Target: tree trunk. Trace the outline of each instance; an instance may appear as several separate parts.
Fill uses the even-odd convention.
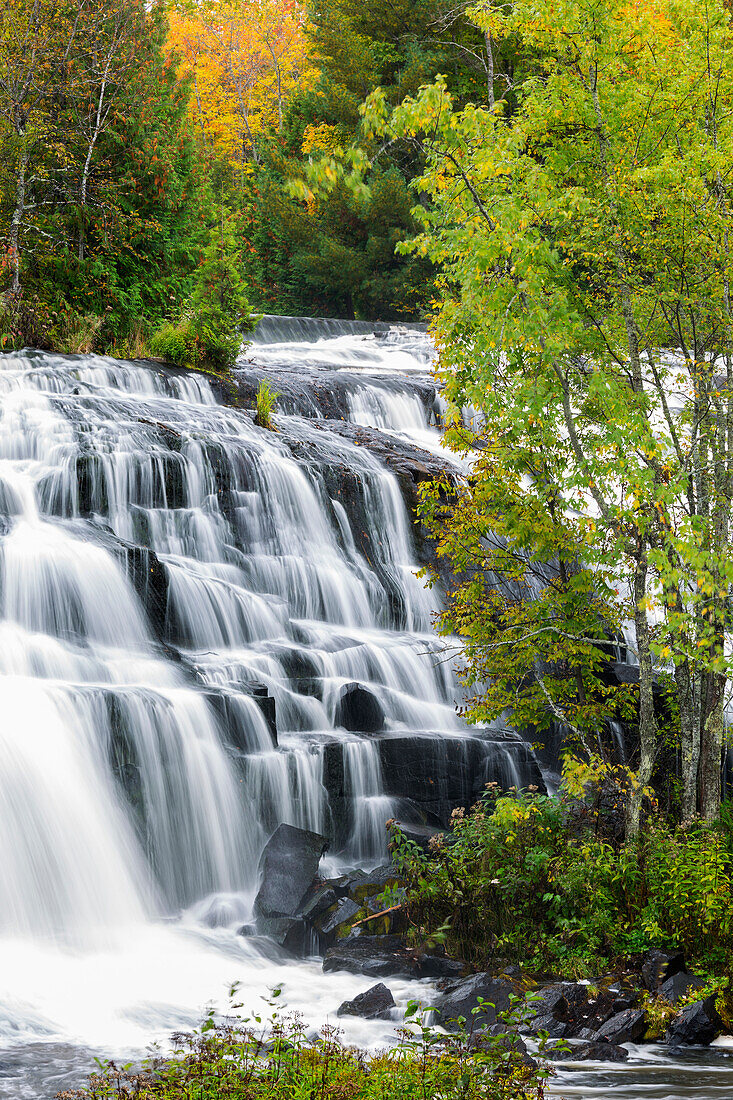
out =
[[[485,34],[485,40],[487,56],[487,81],[488,101],[490,109],[493,110],[495,105],[494,80],[494,69],[493,44],[491,34],[487,31]]]
[[[697,809],[697,789],[700,752],[700,734],[699,711],[695,703],[695,684],[691,673],[689,661],[685,660],[675,667],[675,683],[680,715],[680,722],[683,792],[682,793],[682,820],[687,823],[695,816]]]
[[[653,665],[650,644],[650,634],[645,605],[648,568],[646,550],[640,546],[635,566],[634,580],[635,623],[639,664],[639,720],[640,758],[635,785],[630,794],[626,812],[626,831],[628,839],[636,839],[640,831],[643,794],[651,779],[657,748],[657,728],[653,696]]]
[[[721,796],[721,780],[722,758],[725,728],[724,715],[724,707],[726,675],[718,673],[706,673],[703,679],[703,704],[701,726],[701,738],[699,772],[700,786],[700,811],[704,821],[713,822],[720,812]]]
[[[15,206],[11,220],[8,238],[11,262],[12,274],[10,292],[13,297],[19,296],[21,291],[21,273],[20,250],[21,228],[26,202],[26,175],[29,158],[29,153],[27,145],[24,139],[25,135],[21,135],[22,140],[16,185]]]

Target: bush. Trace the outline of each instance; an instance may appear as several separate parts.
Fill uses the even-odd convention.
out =
[[[61,1092],[57,1100],[98,1100],[128,1096],[143,1100],[266,1100],[426,1100],[439,1096],[443,1100],[542,1100],[547,1069],[524,1061],[511,1047],[516,1033],[509,1017],[509,1032],[499,1036],[482,1035],[478,1038],[465,1030],[446,1037],[424,1023],[417,1005],[411,1003],[407,1012],[413,1027],[402,1030],[400,1043],[391,1050],[372,1055],[343,1045],[338,1030],[327,1025],[319,1038],[309,1040],[302,1022],[296,1018],[273,1019],[263,1025],[259,1019],[217,1025],[211,1012],[199,1032],[175,1037],[177,1045],[173,1057],[146,1062],[138,1071],[119,1069],[110,1062],[91,1078],[87,1089]]]
[[[171,323],[164,324],[153,334],[150,344],[152,354],[180,367],[192,367],[196,365],[197,355],[193,335],[189,321],[185,320],[175,325]]]
[[[418,940],[442,939],[451,953],[484,967],[495,957],[514,958],[532,969],[577,978],[600,973],[616,959],[657,947],[683,947],[690,962],[725,972],[733,939],[733,856],[729,830],[695,824],[685,828],[672,826],[650,801],[642,838],[634,843],[618,839],[614,821],[620,810],[607,794],[614,769],[604,765],[596,771],[598,782],[589,780],[592,769],[575,764],[566,767],[563,784],[555,798],[532,791],[503,796],[493,784],[471,812],[454,811],[450,836],[434,838],[426,854],[392,825],[392,854],[406,882],[408,914]],[[579,769],[585,781],[578,787]]]
[[[242,347],[244,334],[253,327],[244,283],[239,272],[239,258],[231,230],[223,224],[212,236],[196,274],[190,311],[182,316],[177,323],[165,323],[154,333],[150,346],[153,354],[182,367],[202,369],[224,374],[233,366]]]
[[[61,314],[50,335],[54,349],[62,353],[70,354],[89,353],[95,349],[103,322],[103,318],[95,314],[81,314],[69,309]]]
[[[272,421],[272,413],[275,407],[277,395],[263,379],[259,385],[256,396],[255,423],[260,427],[274,431],[274,425]]]
[[[58,320],[57,315],[44,303],[32,298],[4,296],[0,294],[0,351],[6,352],[27,347],[47,349],[53,346],[53,329]]]

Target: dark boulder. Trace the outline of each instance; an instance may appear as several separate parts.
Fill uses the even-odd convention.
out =
[[[359,904],[347,896],[336,900],[334,904],[324,913],[313,921],[313,926],[317,932],[322,945],[328,945],[336,939],[344,925],[349,925],[360,909]]]
[[[575,1035],[581,1032],[588,1032],[588,1038],[612,1017],[620,1012],[615,1006],[616,997],[612,991],[604,990],[596,998],[587,1001],[580,1009],[573,1022]]]
[[[675,1004],[692,992],[703,987],[705,983],[701,977],[682,971],[665,980],[659,988],[658,996],[671,1004]]]
[[[350,1015],[357,1016],[367,1019],[390,1019],[392,1010],[395,1006],[395,1002],[391,992],[383,983],[378,983],[352,1000],[343,1002],[337,1012],[338,1016]]]
[[[534,1033],[545,1032],[551,1037],[561,1038],[573,1033],[587,1004],[587,987],[579,983],[564,982],[545,987],[538,995],[527,1002],[527,1028]]]
[[[715,1007],[715,997],[711,996],[703,1000],[697,1001],[685,1007],[673,1020],[665,1035],[665,1042],[671,1046],[694,1045],[708,1046],[723,1030],[723,1025]]]
[[[322,969],[327,972],[343,970],[352,973],[361,973],[371,977],[402,976],[415,977],[417,968],[416,959],[406,951],[403,938],[398,935],[373,936],[351,934],[326,951]]]
[[[497,782],[503,790],[515,784],[519,774],[521,786],[536,785],[541,792],[546,789],[530,745],[509,734],[503,737],[492,731],[492,738],[481,737],[449,738],[429,732],[394,735],[379,739],[378,744],[386,794],[398,798],[409,798],[422,814],[426,814],[442,826],[448,827],[452,809],[472,805],[482,793],[487,782]]]
[[[486,1027],[496,1022],[498,1013],[507,1011],[511,1006],[510,996],[515,992],[513,984],[505,979],[497,978],[488,973],[480,973],[447,984],[441,996],[435,1000],[434,1005],[439,1014],[440,1023],[449,1030],[455,1030],[457,1026],[456,1021],[462,1017],[466,1022],[465,1026],[467,1030]],[[479,1000],[486,1002],[485,1006],[479,1008]],[[474,1016],[473,1009],[478,1009]]]
[[[419,978],[435,978],[457,980],[463,977],[466,967],[464,962],[439,955],[419,954],[416,958],[415,976]]]
[[[280,824],[267,843],[260,859],[260,888],[255,901],[255,912],[259,922],[260,918],[291,917],[297,914],[316,875],[319,862],[328,845],[328,839],[320,835],[285,824]]]
[[[287,917],[258,917],[256,927],[258,935],[266,936],[293,956],[302,956],[306,953],[307,935],[307,925],[301,918]]]
[[[537,1062],[529,1055],[526,1045],[520,1036],[509,1032],[505,1023],[500,1021],[472,1035],[471,1048],[480,1050],[489,1046],[493,1051],[498,1047],[507,1053],[508,1057],[505,1064],[508,1069],[518,1068],[537,1069]],[[498,1065],[496,1072],[501,1073],[503,1067]]]
[[[645,1010],[629,1009],[613,1016],[602,1025],[595,1034],[593,1041],[600,1043],[607,1043],[618,1045],[628,1042],[641,1042],[647,1030],[647,1016]]]
[[[559,1019],[548,1013],[533,1016],[529,1029],[536,1035],[543,1033],[552,1038],[563,1038],[568,1035],[570,1028],[568,1023]]]
[[[334,724],[351,732],[372,733],[380,732],[384,729],[385,721],[385,713],[382,705],[374,693],[355,681],[344,686],[337,702],[334,717]]]
[[[552,1060],[575,1061],[599,1061],[622,1062],[628,1060],[628,1052],[624,1047],[608,1043],[596,1042],[592,1041],[573,1046],[564,1046],[551,1048],[545,1052]]]
[[[624,989],[615,991],[613,1006],[614,1013],[619,1013],[628,1009],[638,1007],[641,997],[639,991],[634,989]]]
[[[314,921],[335,905],[338,900],[338,896],[330,883],[325,882],[311,887],[301,907],[301,914],[306,921]]]
[[[656,992],[665,980],[686,969],[684,955],[681,951],[669,952],[654,949],[647,952],[642,963],[641,970],[644,987],[651,992]]]

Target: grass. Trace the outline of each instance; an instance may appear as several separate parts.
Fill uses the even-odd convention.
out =
[[[261,379],[256,396],[255,415],[255,424],[260,427],[270,430],[274,430],[274,424],[272,418],[272,413],[276,405],[277,393],[272,390],[266,381]]]

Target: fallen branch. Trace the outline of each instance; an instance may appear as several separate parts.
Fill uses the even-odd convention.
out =
[[[394,905],[377,913],[368,916],[353,923],[352,928],[395,911],[402,909],[402,903],[399,904]]]

